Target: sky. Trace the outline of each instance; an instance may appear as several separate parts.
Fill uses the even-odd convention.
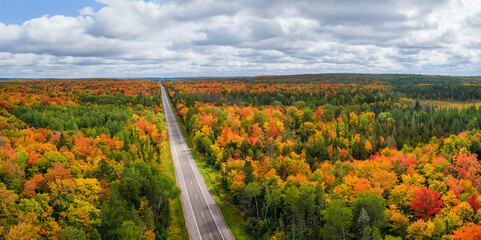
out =
[[[58,0],[0,0],[0,77],[27,78],[142,77],[227,76],[274,75],[341,72],[346,73],[400,73],[454,75],[481,75],[481,2],[476,0],[271,0]]]

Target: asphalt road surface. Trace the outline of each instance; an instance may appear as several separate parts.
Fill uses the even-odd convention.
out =
[[[164,110],[168,128],[168,133],[172,156],[174,164],[177,185],[181,190],[181,198],[185,220],[189,233],[190,239],[217,240],[229,240],[234,239],[217,205],[214,200],[196,163],[192,156],[179,127],[169,103],[166,92],[162,85],[162,95]]]

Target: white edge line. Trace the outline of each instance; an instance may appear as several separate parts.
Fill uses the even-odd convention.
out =
[[[179,169],[181,173],[183,181],[183,184],[185,188],[187,197],[189,201],[189,205],[190,205],[196,227],[197,228],[200,239],[202,239],[202,235],[200,234],[200,230],[196,220],[191,201],[187,188],[185,181],[184,175],[182,169]],[[175,153],[177,161],[179,164],[179,166],[181,166],[179,158],[177,152],[177,150],[172,129],[170,128],[168,128],[169,131],[172,135],[173,143],[171,146],[175,149]],[[163,92],[165,97],[165,91],[162,85],[162,94]],[[169,103],[167,102],[166,104],[170,107]],[[164,106],[164,113],[165,111],[165,104]],[[177,123],[176,120],[175,121],[175,123]],[[171,109],[170,109],[171,111],[173,110]],[[175,119],[175,115],[174,118]]]
[[[221,234],[222,239],[225,239],[224,236],[223,232],[222,232],[212,211],[206,199],[204,192],[201,187],[199,181],[192,165],[192,161],[189,160],[189,164],[192,170],[197,183],[200,190],[203,196],[205,202],[213,219],[215,224],[218,229],[220,236]],[[186,145],[187,145],[183,136],[181,132],[180,131],[180,126],[177,125],[177,131],[181,137],[180,138],[182,143],[183,150],[186,151]],[[188,150],[189,154],[186,154],[188,158],[192,158],[193,158],[190,153],[190,149]],[[176,120],[175,122],[176,124],[178,122]],[[216,203],[214,199],[214,204],[216,204]],[[172,114],[173,116],[173,112],[172,110]],[[184,184],[185,186],[185,182],[184,180]],[[170,109],[170,104],[169,107]],[[175,115],[174,118],[175,120]]]

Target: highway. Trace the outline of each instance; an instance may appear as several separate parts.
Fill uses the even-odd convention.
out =
[[[234,239],[215,201],[212,196],[208,187],[184,139],[169,103],[167,93],[162,85],[162,96],[164,111],[168,128],[168,134],[174,166],[177,184],[181,191],[181,200],[186,224],[190,239],[211,240],[229,240]]]

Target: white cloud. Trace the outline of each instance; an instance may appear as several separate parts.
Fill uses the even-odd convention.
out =
[[[478,27],[481,23],[481,9],[477,1],[461,0],[399,1],[393,0],[381,1],[334,0],[264,1],[246,0],[242,1],[188,0],[180,1],[96,0],[106,6],[95,13],[90,6],[79,10],[79,16],[45,16],[29,20],[19,25],[7,25],[0,23],[0,77],[80,77],[103,76],[228,75],[276,74],[314,72],[400,72],[454,74],[481,74],[481,31]]]
[[[19,26],[17,25],[6,25],[2,23],[0,23],[0,43],[4,43],[17,41],[20,37],[21,30]]]
[[[83,9],[79,10],[79,13],[82,15],[94,15],[94,11],[92,7],[88,6],[89,7],[84,7]]]

